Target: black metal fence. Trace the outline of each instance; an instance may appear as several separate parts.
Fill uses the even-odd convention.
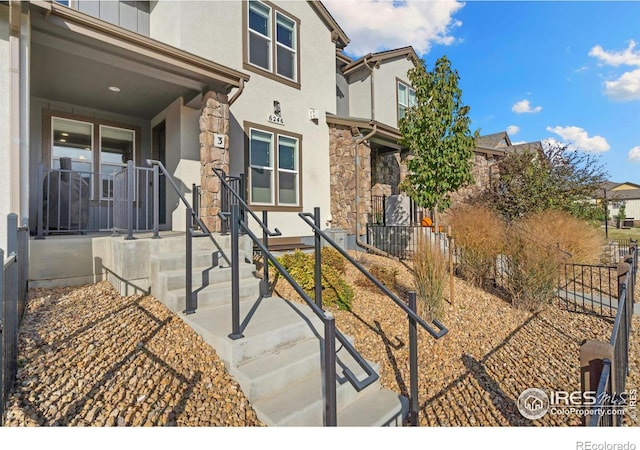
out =
[[[38,175],[37,235],[40,240],[51,234],[68,234],[101,231],[117,231],[127,233],[127,238],[131,238],[134,232],[158,231],[158,220],[159,182],[157,168],[135,167],[132,161],[128,161],[126,166],[119,171],[112,173],[90,172],[67,169],[45,169],[43,165],[39,164]]]
[[[436,234],[431,227],[411,226],[390,226],[371,224],[367,224],[367,243],[385,252],[390,255],[403,260],[411,259],[417,250],[420,239],[428,239],[435,242]],[[439,240],[443,247],[443,251],[447,251],[448,239],[444,238]],[[440,236],[445,236],[442,232]]]
[[[15,380],[17,369],[18,343],[18,329],[23,316],[26,305],[28,276],[28,240],[29,232],[27,226],[18,227],[17,215],[9,214],[7,221],[7,247],[6,260],[4,252],[0,247],[0,260],[2,267],[0,274],[0,381],[0,422],[4,423],[4,411],[11,388]]]
[[[603,316],[613,317],[617,314],[618,298],[618,288],[617,265],[609,265],[565,264],[559,277],[557,296],[564,301],[567,309],[571,311],[593,312]]]
[[[617,266],[618,297],[617,302],[617,311],[611,337],[607,346],[594,341],[585,343],[580,352],[590,356],[584,359],[594,358],[588,363],[593,371],[589,375],[592,380],[598,380],[595,397],[596,403],[591,412],[590,417],[585,421],[588,426],[621,426],[625,408],[632,406],[627,402],[631,399],[626,390],[626,379],[629,372],[629,339],[631,331],[638,262],[638,250],[637,243],[632,243],[629,247],[629,256]],[[594,365],[593,361],[600,355],[600,365]],[[603,349],[599,355],[593,349]]]

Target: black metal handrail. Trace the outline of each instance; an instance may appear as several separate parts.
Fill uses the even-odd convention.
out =
[[[427,331],[432,336],[437,339],[445,335],[449,330],[437,320],[433,320],[433,324],[439,329],[436,331],[413,311],[402,301],[385,286],[368,272],[363,266],[354,259],[336,243],[313,222],[308,219],[309,217],[313,218],[314,214],[302,212],[298,214],[314,231],[333,247],[353,265],[370,281],[375,285],[398,306]]]
[[[231,261],[208,228],[202,221],[198,213],[194,210],[180,190],[175,182],[163,164],[159,160],[146,159],[148,165],[158,167],[175,191],[186,208],[185,226],[186,230],[185,279],[185,307],[184,314],[190,314],[195,313],[197,306],[197,301],[192,289],[192,237],[208,237],[216,248],[218,254],[220,254],[229,266],[233,265]],[[154,207],[154,237],[158,237],[159,208],[157,204]],[[155,189],[158,189],[159,185],[156,174],[154,180]],[[201,232],[196,233],[194,229],[195,223]],[[158,194],[154,198],[159,199]]]
[[[604,413],[604,408],[611,405],[606,405],[606,401],[612,401],[612,396],[618,396],[625,392],[626,378],[629,373],[629,338],[631,331],[638,263],[638,251],[637,242],[631,241],[629,248],[629,255],[619,266],[619,275],[621,279],[619,283],[618,308],[609,342],[610,346],[613,350],[613,360],[603,359],[603,367],[600,377],[596,394],[597,403],[594,407],[594,413],[587,423],[588,426],[618,426],[622,424],[622,416],[613,417]]]
[[[272,232],[258,217],[247,204],[244,200],[230,185],[226,180],[227,176],[223,169],[213,168],[213,172],[217,175],[224,187],[234,196],[238,203],[237,204],[242,207],[242,214],[248,213],[253,217],[256,222],[262,229],[266,233],[271,237],[281,236],[282,234],[276,226]],[[230,211],[221,211],[218,216],[223,220],[229,220]]]
[[[344,335],[335,328],[335,319],[331,313],[323,310],[321,306],[314,302],[268,249],[267,243],[261,242],[251,230],[245,219],[240,215],[239,204],[233,204],[231,208],[230,216],[231,224],[232,259],[232,331],[228,338],[235,339],[243,338],[240,322],[239,305],[239,290],[238,247],[237,243],[241,230],[247,235],[261,251],[264,256],[263,265],[268,267],[268,260],[276,268],[314,313],[323,323],[325,328],[324,343],[325,406],[325,425],[332,426],[337,425],[336,384],[337,380],[335,372],[336,360],[335,340],[338,340],[341,344],[366,373],[366,378],[360,380],[346,365],[342,366],[344,375],[358,392],[370,385],[378,379],[378,375],[365,359],[361,356]],[[268,230],[267,226],[254,214],[249,213],[263,230]]]
[[[314,232],[316,262],[315,267],[316,300],[321,305],[321,267],[321,240],[323,239],[342,255],[345,259],[355,267],[408,315],[409,327],[410,389],[410,403],[409,420],[412,426],[417,426],[419,406],[418,399],[418,360],[417,337],[417,323],[436,339],[441,339],[449,330],[437,320],[432,321],[437,331],[416,314],[416,291],[410,291],[408,297],[408,305],[403,302],[385,286],[374,277],[359,263],[320,229],[320,209],[316,207],[313,214],[301,212],[297,215],[312,228]]]

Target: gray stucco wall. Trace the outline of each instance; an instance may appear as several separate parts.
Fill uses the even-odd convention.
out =
[[[374,70],[375,119],[380,122],[390,126],[397,127],[397,85],[396,78],[410,85],[407,75],[407,71],[414,65],[404,57],[400,57],[392,60],[387,60],[382,63],[379,68]]]

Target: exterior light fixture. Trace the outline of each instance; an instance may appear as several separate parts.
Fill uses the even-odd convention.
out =
[[[281,112],[281,109],[280,102],[276,100],[275,99],[273,103],[274,107],[274,114],[278,116],[280,116]]]
[[[109,86],[108,89],[113,92],[120,92],[120,88],[116,86]]]

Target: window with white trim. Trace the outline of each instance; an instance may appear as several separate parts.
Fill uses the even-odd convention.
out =
[[[402,82],[398,81],[397,84],[398,111],[398,124],[401,119],[405,117],[407,109],[416,105],[415,90],[408,85]]]
[[[283,78],[288,82],[292,82],[297,86],[298,78],[298,57],[297,53],[298,37],[298,21],[275,7],[256,0],[252,0],[248,2],[247,15],[247,51],[246,60],[248,69],[254,68],[268,72],[267,76],[271,76],[276,79]]]
[[[299,180],[299,159],[300,143],[299,138],[284,134],[253,128],[249,128],[249,192],[251,205],[262,205],[288,207],[295,207],[300,205]]]
[[[84,178],[91,178],[92,173],[98,173],[99,180],[98,184],[92,186],[92,197],[100,197],[100,199],[111,199],[113,195],[113,175],[124,168],[128,160],[135,160],[136,133],[134,129],[101,124],[97,121],[88,121],[55,116],[51,115],[51,168],[60,169],[60,158],[66,157],[71,158],[71,169]]]

